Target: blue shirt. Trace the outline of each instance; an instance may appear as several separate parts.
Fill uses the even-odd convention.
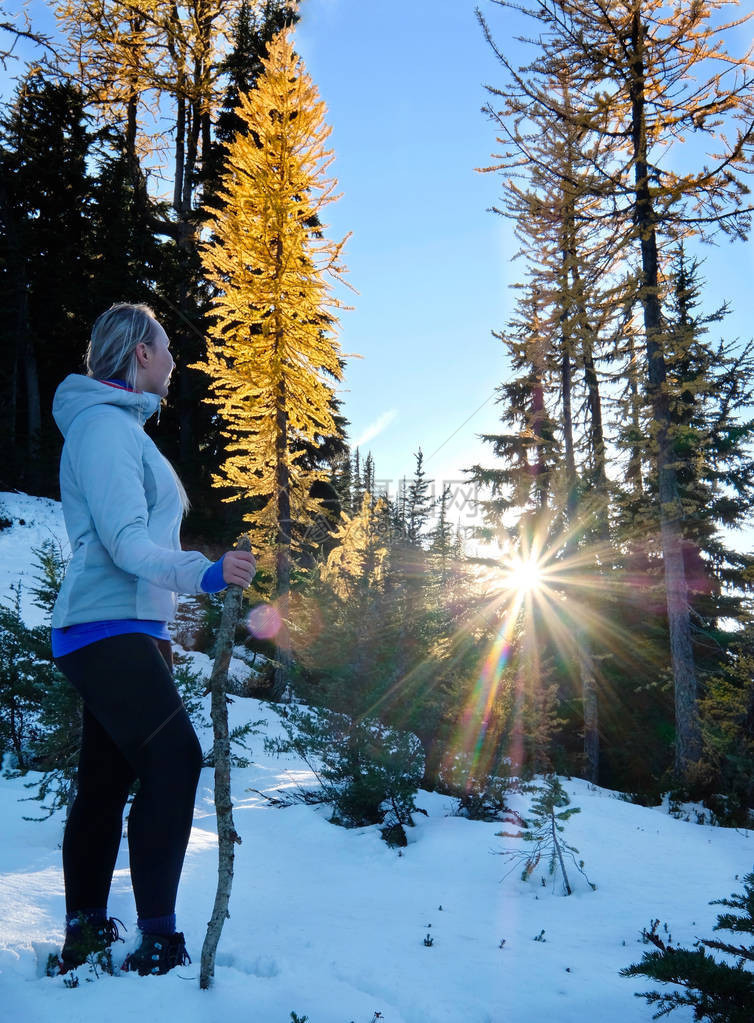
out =
[[[66,655],[102,639],[129,633],[143,633],[158,639],[170,640],[167,622],[131,619],[90,622],[52,629],[51,642],[53,657],[58,658]]]
[[[57,658],[64,656],[104,638],[131,633],[140,633],[152,636],[157,639],[170,640],[170,636],[166,622],[142,619],[117,619],[90,622],[52,629],[51,642],[53,657]],[[211,593],[218,592],[226,587],[222,572],[223,557],[209,567],[204,574],[201,584],[203,592]]]

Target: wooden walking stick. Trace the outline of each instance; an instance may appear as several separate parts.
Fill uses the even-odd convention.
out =
[[[211,691],[211,715],[214,737],[214,782],[218,840],[218,882],[213,910],[201,952],[200,989],[207,989],[214,974],[216,952],[224,922],[229,915],[228,909],[233,877],[235,845],[242,842],[234,827],[230,787],[230,749],[226,693],[229,663],[232,655],[234,635],[240,614],[243,590],[237,585],[230,585],[227,590],[217,640],[215,658],[209,686]],[[236,545],[238,550],[250,551],[250,543],[247,536],[243,536]]]

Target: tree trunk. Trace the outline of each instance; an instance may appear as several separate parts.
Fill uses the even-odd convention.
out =
[[[276,640],[275,665],[271,697],[274,701],[282,698],[289,680],[291,665],[290,634],[289,629],[291,516],[290,501],[290,476],[288,464],[287,420],[285,382],[281,379],[277,412],[276,469],[277,506],[276,573],[276,596],[280,625]]]
[[[234,827],[230,786],[230,748],[226,694],[229,663],[232,655],[235,630],[240,614],[243,590],[239,586],[230,585],[225,598],[221,622],[217,638],[215,660],[210,681],[211,697],[211,713],[214,737],[214,768],[215,798],[218,838],[218,880],[214,905],[201,953],[200,988],[207,989],[214,972],[216,952],[225,919],[229,917],[228,909],[233,877],[235,845],[242,842]],[[250,550],[249,537],[242,537],[236,547],[240,550]]]
[[[16,341],[12,374],[11,392],[7,397],[9,409],[9,440],[12,448],[16,433],[17,374],[20,369],[23,375],[26,399],[26,467],[24,477],[27,487],[33,478],[41,426],[41,404],[36,354],[32,340],[29,313],[28,288],[26,273],[26,260],[22,248],[15,216],[4,181],[0,180],[0,222],[4,228],[9,254],[9,271],[13,326]]]
[[[630,447],[629,462],[625,479],[630,483],[635,496],[640,496],[643,490],[642,461],[640,443],[639,439],[641,435],[640,399],[638,382],[635,367],[635,353],[633,337],[629,333],[629,388],[631,407],[630,411],[631,419],[632,441]]]
[[[570,896],[572,891],[566,871],[560,843],[557,834],[557,827],[555,817],[554,808],[550,810],[552,840],[558,856],[559,863],[563,878],[566,894]]]
[[[574,635],[581,685],[584,737],[585,777],[592,783],[597,783],[599,771],[599,740],[598,697],[591,639],[585,628],[577,624]],[[573,339],[563,331],[562,381],[565,451],[568,496],[567,505],[569,532],[566,546],[568,559],[575,556],[581,501],[578,493],[573,436],[571,388],[572,378],[570,351]],[[565,209],[563,260],[563,288],[564,302],[569,291],[568,282],[569,271],[576,287],[577,303],[582,335],[588,330],[580,279],[576,265],[576,248],[573,223],[574,215],[573,207],[570,203]],[[581,593],[580,602],[586,605],[588,597]],[[589,376],[585,365],[585,373],[589,387]],[[604,463],[604,439],[601,454]],[[606,521],[606,508],[601,517]],[[599,409],[599,396],[597,392],[597,408]],[[598,427],[601,435],[601,417]],[[564,308],[563,319],[568,314]]]
[[[543,433],[546,414],[544,395],[544,362],[541,341],[537,341],[533,354],[532,367],[533,371],[532,398],[532,418],[530,427],[536,439],[535,464],[530,468],[534,479],[534,487],[538,512],[544,511],[548,507],[549,487],[550,483],[547,471],[548,466],[545,450],[545,439]]]
[[[183,185],[185,174],[185,159],[186,107],[185,97],[178,95],[177,100],[176,135],[175,148],[175,166],[173,204],[174,209],[181,215],[183,208]]]
[[[606,453],[599,386],[591,340],[592,331],[590,327],[583,339],[582,346],[585,380],[587,388],[587,405],[589,412],[589,432],[594,468],[594,482],[600,501],[605,503],[601,516],[601,539],[607,539],[607,535],[602,535],[602,523],[607,524],[607,514],[608,488],[606,468]]]
[[[597,784],[599,779],[599,762],[600,754],[599,731],[599,708],[595,669],[590,640],[582,629],[577,629],[576,641],[582,690],[584,736],[585,778],[593,784]]]
[[[701,755],[701,737],[697,704],[697,684],[693,654],[681,531],[681,511],[670,432],[670,413],[666,387],[666,373],[658,283],[658,257],[653,205],[649,187],[644,101],[643,25],[637,9],[632,18],[632,73],[630,82],[633,120],[632,132],[635,170],[635,210],[641,245],[642,277],[640,294],[643,307],[651,407],[656,431],[659,508],[672,668],[674,681],[676,734],[675,767],[678,776],[690,781],[691,769]]]
[[[290,676],[291,660],[289,621],[290,589],[290,554],[291,532],[290,482],[288,443],[288,424],[286,382],[282,367],[282,356],[278,354],[280,362],[280,378],[278,388],[276,410],[276,513],[277,517],[276,556],[276,595],[280,625],[276,638],[275,661],[271,699],[282,700]],[[283,267],[283,246],[281,236],[279,232],[276,241],[275,274],[278,283],[282,281]],[[275,336],[277,353],[283,352],[284,330],[277,303],[275,313]]]
[[[34,470],[34,465],[38,453],[41,428],[41,405],[37,361],[33,343],[28,331],[20,334],[21,346],[21,355],[26,391],[27,413],[27,454],[29,461],[26,474],[27,482],[38,474]],[[27,308],[28,302],[25,295],[23,303]],[[28,308],[24,312],[28,323]]]
[[[573,433],[572,406],[572,374],[570,352],[570,339],[564,332],[562,336],[561,380],[563,412],[564,451],[565,457],[567,485],[567,511],[570,525],[573,525],[577,510],[578,500]]]

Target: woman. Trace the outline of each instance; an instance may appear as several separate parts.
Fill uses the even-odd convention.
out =
[[[120,939],[115,920],[107,917],[107,901],[121,835],[123,810],[133,781],[140,782],[129,815],[128,837],[131,874],[141,941],[124,963],[125,969],[160,974],[189,960],[183,934],[175,930],[176,893],[192,822],[195,794],[201,767],[201,748],[174,683],[168,622],[173,620],[177,593],[216,592],[230,584],[248,587],[256,568],[251,553],[230,551],[214,564],[199,552],[181,550],[178,531],[187,500],[177,475],[142,428],[167,394],[174,363],[166,334],[146,305],[115,304],[95,321],[87,354],[87,376],[70,375],[57,387],[52,414],[65,438],[60,467],[61,500],[72,556],[53,614],[52,648],[55,662],[84,699],[83,724],[77,794],[66,825],[63,848],[66,907],[66,936],[58,967],[64,973]]]

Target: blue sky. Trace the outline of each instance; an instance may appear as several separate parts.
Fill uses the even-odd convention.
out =
[[[500,69],[477,24],[472,0],[303,0],[295,44],[327,105],[341,199],[329,207],[329,236],[338,239],[353,231],[344,253],[350,282],[359,294],[343,296],[354,308],[341,314],[342,351],[361,355],[348,361],[341,393],[353,443],[374,455],[377,476],[394,492],[400,477],[413,474],[415,450],[423,448],[427,473],[438,481],[455,482],[457,514],[463,525],[470,522],[469,488],[459,490],[463,467],[491,459],[476,435],[497,430],[498,414],[493,391],[507,373],[502,346],[490,333],[502,327],[513,306],[509,286],[524,268],[510,261],[516,248],[510,224],[487,210],[500,198],[501,178],[474,170],[489,163],[496,146],[494,127],[480,111],[488,96],[483,85],[500,83]],[[734,313],[726,322],[729,334],[748,337],[751,333],[752,246],[704,247],[707,311],[729,299]],[[510,47],[511,15],[486,0],[479,0],[497,39]],[[35,16],[44,6],[36,1],[31,8]]]
[[[355,308],[341,316],[343,350],[363,356],[349,361],[343,394],[353,443],[373,453],[378,478],[391,481],[392,491],[401,475],[413,473],[413,453],[422,446],[427,473],[440,480],[461,481],[461,470],[483,454],[475,433],[496,428],[497,412],[492,395],[504,372],[502,347],[489,332],[501,326],[508,303],[510,236],[501,218],[485,211],[497,199],[498,183],[493,176],[476,173],[474,167],[488,163],[495,136],[480,109],[485,100],[483,83],[494,75],[495,65],[476,21],[472,3],[418,0],[408,5],[389,0],[376,4],[331,0],[304,0],[295,43],[327,106],[341,199],[328,210],[331,238],[354,231],[346,250],[349,279],[360,295],[346,297]]]
[[[353,443],[364,439],[378,424],[382,427],[363,447],[373,451],[378,476],[394,481],[413,470],[412,452],[420,445],[428,458],[427,471],[439,480],[462,480],[461,469],[479,460],[490,464],[490,456],[476,434],[496,431],[499,411],[490,396],[507,371],[501,345],[489,332],[502,327],[513,306],[509,286],[524,268],[510,260],[516,249],[510,224],[487,210],[500,196],[501,178],[473,170],[488,163],[496,148],[494,127],[479,110],[488,98],[483,85],[501,82],[501,70],[483,36],[468,0],[381,0],[380,4],[345,0],[304,0],[295,44],[329,108],[336,173],[343,196],[330,210],[331,237],[354,231],[346,249],[351,281],[361,294],[352,298],[355,311],[342,314],[342,348],[364,356],[348,365],[344,398]],[[696,250],[705,260],[707,311],[729,299],[734,311],[725,323],[732,336],[751,336],[752,247],[725,243]],[[479,2],[497,39],[511,48],[511,14],[485,0]]]

